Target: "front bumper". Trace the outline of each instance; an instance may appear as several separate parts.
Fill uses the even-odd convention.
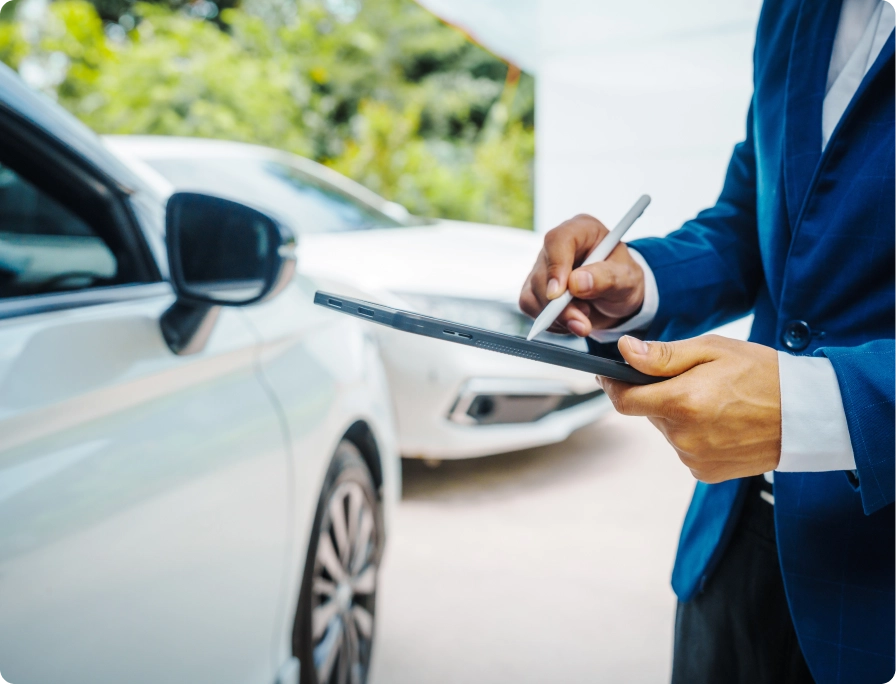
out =
[[[448,415],[449,420],[460,425],[477,426],[523,424],[533,423],[553,413],[571,408],[596,398],[604,392],[600,389],[581,394],[574,394],[565,383],[552,380],[542,380],[526,378],[475,378],[464,383]]]
[[[444,460],[480,457],[552,444],[561,442],[576,430],[590,424],[609,411],[613,406],[603,393],[596,397],[573,407],[553,412],[533,422],[487,425],[461,425],[446,419],[434,423],[426,435],[409,434],[402,436],[401,445],[402,455],[406,457]]]
[[[484,456],[560,442],[576,430],[589,424],[611,409],[610,401],[599,389],[592,375],[559,367],[404,333],[381,327],[376,332],[382,337],[380,346],[388,376],[397,416],[400,452],[405,458],[454,459]]]

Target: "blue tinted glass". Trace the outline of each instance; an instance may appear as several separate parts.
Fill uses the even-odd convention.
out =
[[[47,194],[7,167],[0,165],[0,298],[26,296],[114,284],[118,269],[117,260],[105,242],[82,220]]]

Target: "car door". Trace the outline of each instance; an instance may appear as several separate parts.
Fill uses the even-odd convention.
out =
[[[271,682],[275,679],[272,646],[281,598],[284,557],[287,551],[287,457],[282,426],[256,371],[256,337],[239,311],[222,308],[204,350],[188,357],[172,354],[160,333],[159,318],[175,298],[146,257],[127,198],[96,168],[14,118],[0,117],[0,298],[0,672],[13,683]]]

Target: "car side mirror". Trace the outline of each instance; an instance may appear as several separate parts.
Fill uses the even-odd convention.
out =
[[[263,213],[237,202],[202,194],[181,192],[173,194],[168,202],[166,214],[166,238],[171,279],[179,298],[193,302],[229,306],[243,306],[263,300],[279,291],[292,274],[295,264],[295,238],[291,232]]]
[[[285,287],[295,271],[295,236],[290,230],[266,214],[237,202],[199,193],[177,192],[169,198],[166,214],[166,238],[170,275],[178,301],[161,317],[162,331],[170,347],[178,354],[194,353],[203,347],[212,328],[220,306],[246,306],[272,297]]]

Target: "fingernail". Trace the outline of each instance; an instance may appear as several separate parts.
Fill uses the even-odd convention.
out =
[[[594,280],[592,274],[587,271],[576,271],[571,274],[571,280],[574,286],[574,289],[578,292],[588,292],[594,287]]]
[[[600,375],[596,376],[595,377],[598,385],[602,390],[603,388],[602,376],[598,376]]]
[[[626,335],[625,337],[631,350],[636,354],[645,355],[649,353],[649,345],[645,341]]]
[[[553,278],[549,280],[547,287],[546,293],[547,299],[553,299],[561,294],[561,290],[560,285],[558,280]]]

